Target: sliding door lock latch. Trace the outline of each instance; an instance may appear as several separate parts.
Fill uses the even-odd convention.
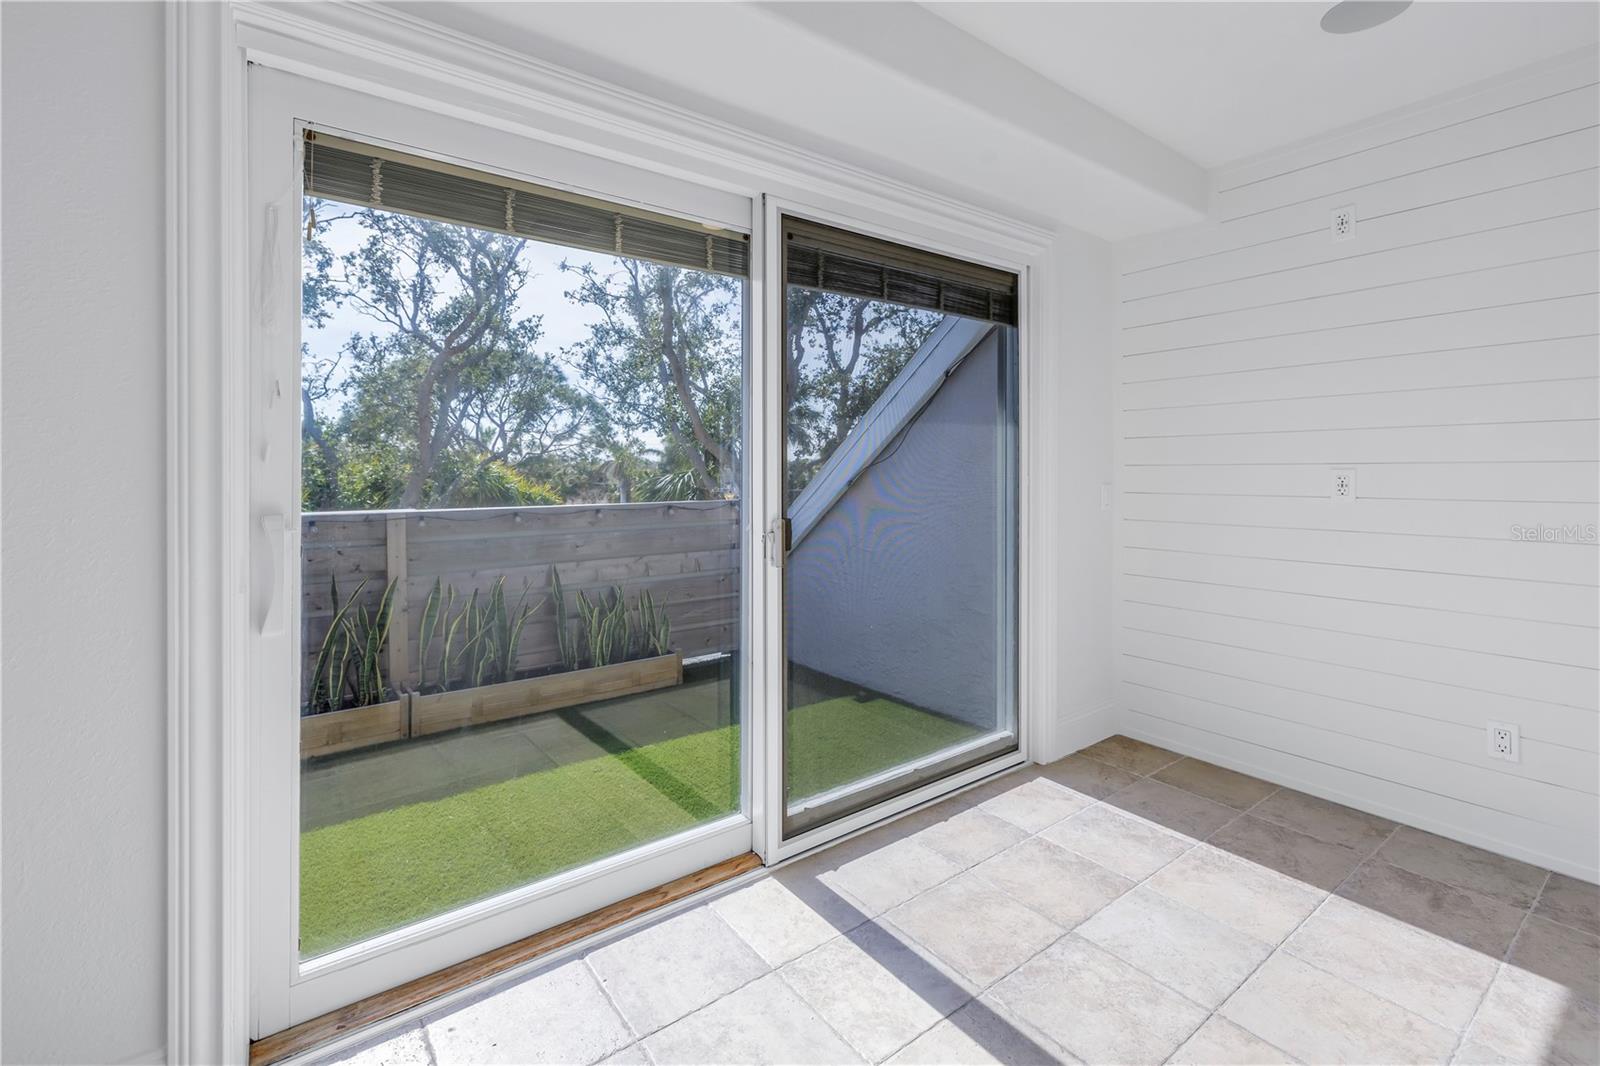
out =
[[[791,523],[786,517],[777,517],[773,522],[769,530],[762,535],[769,562],[780,569],[784,567],[787,555],[791,549]]]

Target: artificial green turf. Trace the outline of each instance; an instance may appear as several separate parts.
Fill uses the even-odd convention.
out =
[[[301,836],[300,932],[302,955],[316,955],[671,834],[737,810],[739,802],[739,735],[735,724],[528,774],[457,794],[306,831]],[[973,736],[974,728],[890,701],[837,698],[790,710],[791,797],[814,795]]]

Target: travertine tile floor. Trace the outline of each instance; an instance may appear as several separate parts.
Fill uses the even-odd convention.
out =
[[[1588,884],[1117,736],[1052,765],[1021,770],[788,867],[384,1037],[337,1060],[350,1063],[948,1063],[1597,1062],[1600,1046],[1600,890]]]

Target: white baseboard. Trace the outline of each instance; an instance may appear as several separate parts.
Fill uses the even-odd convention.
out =
[[[1371,799],[1353,790],[1345,790],[1305,778],[1297,769],[1298,757],[1219,735],[1214,745],[1197,745],[1188,740],[1139,726],[1119,711],[1112,714],[1115,732],[1290,788],[1579,879],[1591,882],[1600,881],[1600,870],[1559,855],[1545,853],[1514,841],[1497,838],[1471,828],[1475,811],[1471,804],[1459,803],[1459,816],[1452,818]],[[1354,781],[1359,778],[1357,771],[1334,768]]]
[[[159,1047],[121,1060],[119,1066],[162,1066],[168,1061],[165,1047]]]
[[[1109,699],[1102,703],[1058,719],[1048,750],[1037,752],[1034,761],[1048,763],[1089,746],[1119,731],[1116,701]]]

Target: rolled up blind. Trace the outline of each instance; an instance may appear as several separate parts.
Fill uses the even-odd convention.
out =
[[[304,193],[308,195],[562,245],[741,277],[749,275],[748,235],[412,155],[307,129],[303,157]]]
[[[786,283],[856,297],[875,299],[987,321],[1016,325],[1018,280],[1015,274],[786,216],[783,220],[784,271]]]

